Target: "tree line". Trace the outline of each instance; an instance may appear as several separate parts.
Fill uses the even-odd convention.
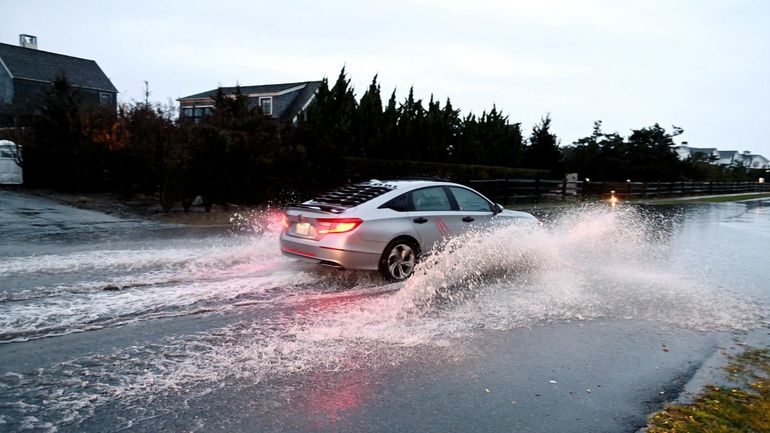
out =
[[[3,135],[24,145],[24,173],[28,186],[77,191],[110,191],[128,194],[157,194],[165,210],[180,202],[187,208],[196,196],[202,196],[206,205],[219,202],[253,203],[300,198],[346,182],[375,177],[398,176],[440,176],[459,181],[489,177],[539,177],[562,178],[567,171],[597,180],[709,180],[747,176],[745,169],[726,172],[703,161],[680,161],[670,148],[681,127],[668,132],[657,124],[632,131],[628,137],[602,132],[600,120],[595,123],[592,134],[563,147],[551,128],[551,117],[547,113],[528,133],[494,106],[480,115],[464,114],[447,99],[443,104],[431,97],[426,106],[410,89],[404,101],[397,101],[395,89],[384,103],[377,75],[358,100],[344,67],[332,85],[324,78],[312,103],[295,124],[282,124],[263,114],[259,106],[253,107],[239,89],[229,95],[219,90],[213,99],[213,112],[198,122],[178,116],[176,108],[146,101],[122,104],[116,112],[82,104],[77,91],[64,77],[58,78],[44,97],[39,115],[18,119],[19,127]]]

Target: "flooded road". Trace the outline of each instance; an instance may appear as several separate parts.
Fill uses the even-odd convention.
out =
[[[543,228],[510,227],[460,236],[419,265],[416,275],[403,284],[388,284],[374,275],[321,269],[278,256],[277,233],[270,214],[248,216],[238,230],[198,229],[121,218],[72,208],[12,192],[0,191],[0,431],[502,431],[637,431],[650,411],[676,396],[692,375],[720,349],[746,340],[768,345],[770,206],[769,201],[654,208],[588,206],[543,216],[547,223]]]

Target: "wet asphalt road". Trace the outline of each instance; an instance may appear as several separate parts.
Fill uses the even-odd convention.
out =
[[[290,432],[302,431],[389,432],[415,431],[634,432],[644,425],[647,414],[717,375],[721,350],[738,350],[743,342],[770,346],[767,324],[768,287],[766,249],[770,228],[770,205],[762,202],[645,210],[653,217],[591,209],[553,220],[546,234],[498,233],[439,259],[402,287],[387,284],[372,275],[330,273],[276,256],[275,232],[257,229],[249,233],[194,229],[120,218],[60,205],[40,198],[0,189],[0,431],[153,431]],[[542,262],[523,276],[499,276],[511,264],[500,255],[517,256],[506,236],[526,244],[526,253]]]

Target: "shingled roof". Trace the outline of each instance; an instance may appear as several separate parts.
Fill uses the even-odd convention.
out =
[[[302,82],[231,87],[220,87],[224,95],[233,95],[238,88],[243,95],[248,96],[248,105],[250,109],[259,106],[261,97],[272,97],[273,101],[271,117],[284,121],[294,121],[296,117],[312,99],[323,81],[308,81]],[[211,104],[217,94],[218,88],[180,98],[178,100],[183,108],[193,106],[197,104]]]
[[[314,86],[313,93],[321,82],[294,82],[296,83],[273,84],[245,86],[240,86],[241,93],[245,95],[252,94],[264,94],[279,93],[296,87],[309,85]],[[213,98],[217,93],[218,89],[215,89],[180,98],[180,100],[191,99]],[[228,94],[234,93],[237,87],[233,86],[234,87],[221,87],[223,93]]]
[[[305,108],[305,106],[311,99],[318,89],[322,83],[321,81],[311,81],[303,88],[301,92],[294,100],[290,106],[286,109],[286,113],[290,113],[293,117],[295,115]]]
[[[117,93],[117,90],[95,61],[13,45],[0,43],[0,67],[5,67],[13,78],[39,81],[52,82],[59,76],[64,74],[72,86]]]

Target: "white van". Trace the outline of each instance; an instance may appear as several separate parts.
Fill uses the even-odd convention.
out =
[[[18,164],[21,160],[21,147],[10,141],[6,140],[0,140],[0,184],[23,184],[23,176],[22,167]]]

